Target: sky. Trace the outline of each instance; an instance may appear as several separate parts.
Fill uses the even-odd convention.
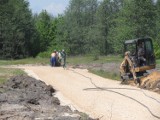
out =
[[[33,13],[39,13],[43,10],[48,10],[46,11],[54,16],[58,16],[56,15],[64,13],[64,11],[69,4],[69,1],[71,0],[28,0],[30,4],[30,9],[31,9]],[[154,0],[155,3],[157,0]],[[99,0],[97,1],[101,1],[103,0]]]
[[[47,10],[46,11],[54,16],[58,16],[56,15],[64,13],[64,11],[69,4],[69,0],[28,0],[28,1],[30,5],[30,9],[31,9],[33,13],[39,13],[43,10]]]

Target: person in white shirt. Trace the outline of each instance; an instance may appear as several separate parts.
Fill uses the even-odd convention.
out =
[[[55,51],[51,53],[51,59],[50,62],[51,60],[51,65],[52,67],[56,65],[56,51],[54,50]]]

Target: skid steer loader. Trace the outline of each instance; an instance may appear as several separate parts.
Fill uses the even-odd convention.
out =
[[[137,38],[139,39],[128,40],[124,42],[124,50],[125,56],[124,54],[124,59],[120,66],[120,77],[121,75],[122,82],[129,80],[134,80],[134,84],[135,82],[136,84],[141,82],[140,80],[142,76],[146,76],[148,73],[147,71],[155,68],[156,66],[155,57],[154,53],[153,46],[151,38]]]

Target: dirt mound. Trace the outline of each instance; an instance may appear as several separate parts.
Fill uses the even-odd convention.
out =
[[[80,119],[87,120],[93,120],[86,115],[86,114],[78,112],[79,111],[71,111],[71,109],[67,106],[60,106],[60,104],[59,100],[55,97],[54,98],[55,89],[51,87],[53,86],[48,86],[43,82],[27,76],[17,76],[12,78],[2,85],[0,87],[0,119],[5,120],[5,119],[10,120],[37,120],[35,119],[42,120],[46,119],[49,120],[82,120]]]
[[[142,78],[141,81],[142,81],[141,84],[141,88],[152,90],[156,92],[160,93],[160,72],[156,71],[153,71],[151,74],[146,77]]]

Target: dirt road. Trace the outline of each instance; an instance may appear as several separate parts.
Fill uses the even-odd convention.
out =
[[[109,80],[90,73],[84,69],[75,69],[69,68],[65,70],[63,68],[59,67],[54,68],[49,66],[19,66],[19,68],[24,68],[30,75],[35,77],[43,81],[47,84],[51,85],[60,92],[59,98],[61,96],[62,101],[79,110],[88,114],[92,117],[96,118],[100,118],[100,120],[160,120],[160,95],[156,93],[149,91],[138,89],[140,88],[125,85],[121,85],[118,81]]]

